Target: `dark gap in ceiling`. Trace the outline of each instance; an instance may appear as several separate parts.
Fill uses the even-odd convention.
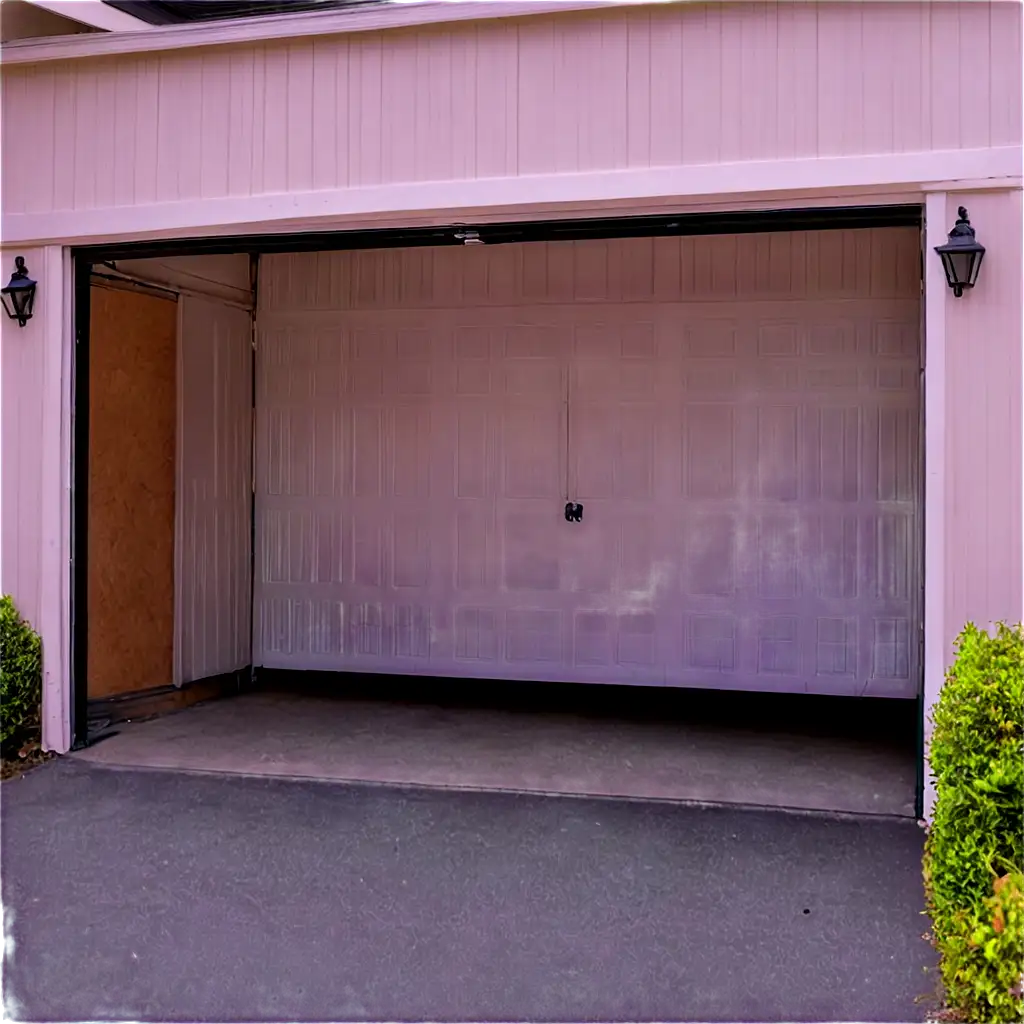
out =
[[[382,5],[388,0],[255,0],[157,0],[103,0],[110,6],[152,25],[168,25],[265,16]]]
[[[546,241],[729,234],[781,231],[838,230],[889,227],[920,227],[923,218],[920,205],[902,204],[872,207],[839,207],[726,212],[477,224],[472,223],[422,227],[326,231],[203,237],[187,239],[113,243],[75,248],[75,258],[91,262],[107,260],[180,255],[317,251],[453,245],[463,244],[458,235],[474,230],[486,245]]]

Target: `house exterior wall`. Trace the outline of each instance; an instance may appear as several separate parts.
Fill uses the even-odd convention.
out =
[[[981,622],[1021,616],[1021,7],[1014,2],[661,4],[269,42],[3,66],[3,276],[18,253],[41,282],[37,316],[24,330],[3,322],[3,586],[44,633],[50,678],[47,745],[66,746],[61,690],[67,679],[71,305],[67,262],[59,247],[106,239],[188,237],[241,230],[323,229],[370,223],[452,222],[468,206],[487,219],[534,215],[541,209],[689,209],[927,200],[940,242],[963,202],[989,251],[977,290],[954,300],[926,251],[928,320],[934,325],[941,395],[925,402],[930,460],[926,519],[941,522],[925,614],[941,648],[926,673],[926,692],[934,697],[956,633],[967,617]]]
[[[757,161],[979,149],[1020,144],[1021,100],[1020,8],[1016,3],[779,3],[665,4],[304,40],[4,68],[4,151],[18,153],[18,173],[3,176],[3,204],[6,214],[88,210],[374,186]]]
[[[18,249],[31,276],[41,282],[32,318],[23,329],[4,315],[0,320],[0,532],[0,592],[12,596],[19,610],[43,638],[43,741],[47,749],[66,750],[69,745],[71,590],[70,562],[71,552],[71,401],[72,350],[70,262],[59,246]],[[0,267],[6,271],[13,269],[14,252],[0,251]]]
[[[33,319],[23,328],[5,316],[0,323],[0,408],[2,415],[0,434],[0,464],[3,468],[0,513],[2,528],[2,547],[0,551],[0,585],[5,593],[13,597],[23,615],[31,622],[39,622],[42,605],[42,552],[39,511],[42,505],[43,475],[40,446],[46,412],[43,401],[47,363],[47,339],[53,332],[48,320],[54,314],[51,305],[36,309]],[[31,276],[38,280],[44,267],[46,249],[19,250]],[[0,267],[5,283],[13,267],[14,254],[4,251]],[[41,288],[38,295],[41,304],[43,296]]]
[[[1024,273],[1021,190],[935,193],[927,196],[925,271],[925,599],[924,662],[925,746],[932,734],[931,711],[940,694],[957,635],[969,620],[986,629],[1001,621],[1014,623],[1024,620],[1024,422],[1024,349],[1022,345]],[[931,248],[944,242],[960,206],[965,206],[986,252],[977,286],[958,300],[946,286],[943,271]],[[936,794],[926,775],[924,815],[929,818]]]
[[[946,636],[951,640],[969,619],[986,628],[998,620],[1021,621],[1024,616],[1024,594],[1022,478],[1022,391],[1024,384],[1022,353],[1024,278],[1021,192],[947,195],[945,220],[951,227],[962,204],[986,249],[977,287],[959,300],[948,294],[945,326],[946,376],[945,591]]]

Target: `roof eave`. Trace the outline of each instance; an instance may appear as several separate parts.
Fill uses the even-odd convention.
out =
[[[146,25],[147,31],[113,32],[13,42],[3,45],[4,65],[28,64],[245,43],[254,43],[478,20],[532,16],[536,15],[670,2],[694,2],[690,0],[460,0],[456,2],[436,2],[432,0],[398,0],[392,3],[360,9],[340,9],[242,19],[182,24],[157,27]]]
[[[65,0],[26,0],[32,5],[75,22],[106,32],[129,33],[150,29],[151,25],[145,21],[113,7],[99,0],[77,0],[73,3],[69,3]],[[5,46],[20,45],[13,41]],[[66,37],[46,37],[51,42],[56,38]],[[26,40],[25,42],[36,42],[36,40]]]

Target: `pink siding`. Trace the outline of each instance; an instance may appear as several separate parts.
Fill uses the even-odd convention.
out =
[[[946,631],[949,642],[969,619],[984,627],[997,620],[1021,621],[1024,616],[1022,469],[1022,391],[1024,384],[1022,353],[1024,274],[1021,193],[951,194],[948,198],[947,222],[954,223],[957,205],[964,205],[987,251],[976,288],[959,300],[949,297],[946,310]]]
[[[661,5],[276,43],[4,68],[4,148],[18,152],[18,172],[3,175],[5,213],[41,212],[372,185],[803,157],[897,153],[1013,145],[1021,142],[1021,45],[1019,4],[973,3],[750,3]]]
[[[43,644],[43,742],[47,749],[68,749],[68,704],[70,580],[70,378],[71,342],[67,316],[70,288],[60,247],[19,249],[33,278],[53,285],[37,294],[33,317],[23,329],[5,316],[0,316],[0,402],[0,437],[3,474],[0,492],[0,523],[3,527],[0,554],[0,589],[13,597],[20,611],[41,635]],[[5,249],[0,264],[5,284],[12,267],[14,254]]]
[[[0,457],[3,469],[0,515],[3,529],[0,557],[0,589],[13,596],[22,614],[32,622],[39,624],[42,610],[42,510],[44,469],[41,464],[44,405],[43,401],[46,358],[47,311],[44,307],[24,329],[0,313],[0,375],[2,420],[0,424]],[[43,270],[44,249],[22,250],[30,274],[38,279]],[[0,271],[5,285],[13,268],[13,254],[4,251],[0,256]]]

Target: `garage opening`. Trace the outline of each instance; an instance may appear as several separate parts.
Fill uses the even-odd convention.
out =
[[[164,597],[116,599],[165,626],[168,582],[173,594],[171,675],[159,694],[115,633],[101,635],[106,615],[138,638],[114,599],[90,587],[85,672],[94,723],[118,733],[87,749],[95,759],[140,758],[175,767],[209,766],[378,781],[706,800],[913,815],[918,769],[921,620],[921,315],[919,210],[883,208],[850,223],[851,211],[819,211],[820,223],[631,221],[619,232],[561,223],[536,240],[493,225],[338,249],[308,238],[276,253],[249,241],[245,253],[93,260],[92,294],[129,295],[115,312],[94,297],[90,351],[97,368],[111,322],[176,309],[173,529],[154,511],[121,517],[117,543],[100,533],[99,495],[115,493],[90,476],[88,562],[112,578],[161,562]],[[90,415],[97,430],[121,376],[159,400],[145,359],[90,378]],[[160,326],[115,330],[126,353],[136,336],[166,363],[167,313]],[[122,720],[229,691],[242,696],[141,725]],[[138,493],[152,499],[157,461],[155,437],[139,450]],[[115,278],[123,288],[164,287],[177,301],[109,290]],[[119,676],[120,711],[98,688],[108,670]],[[117,461],[129,475],[126,430]]]

